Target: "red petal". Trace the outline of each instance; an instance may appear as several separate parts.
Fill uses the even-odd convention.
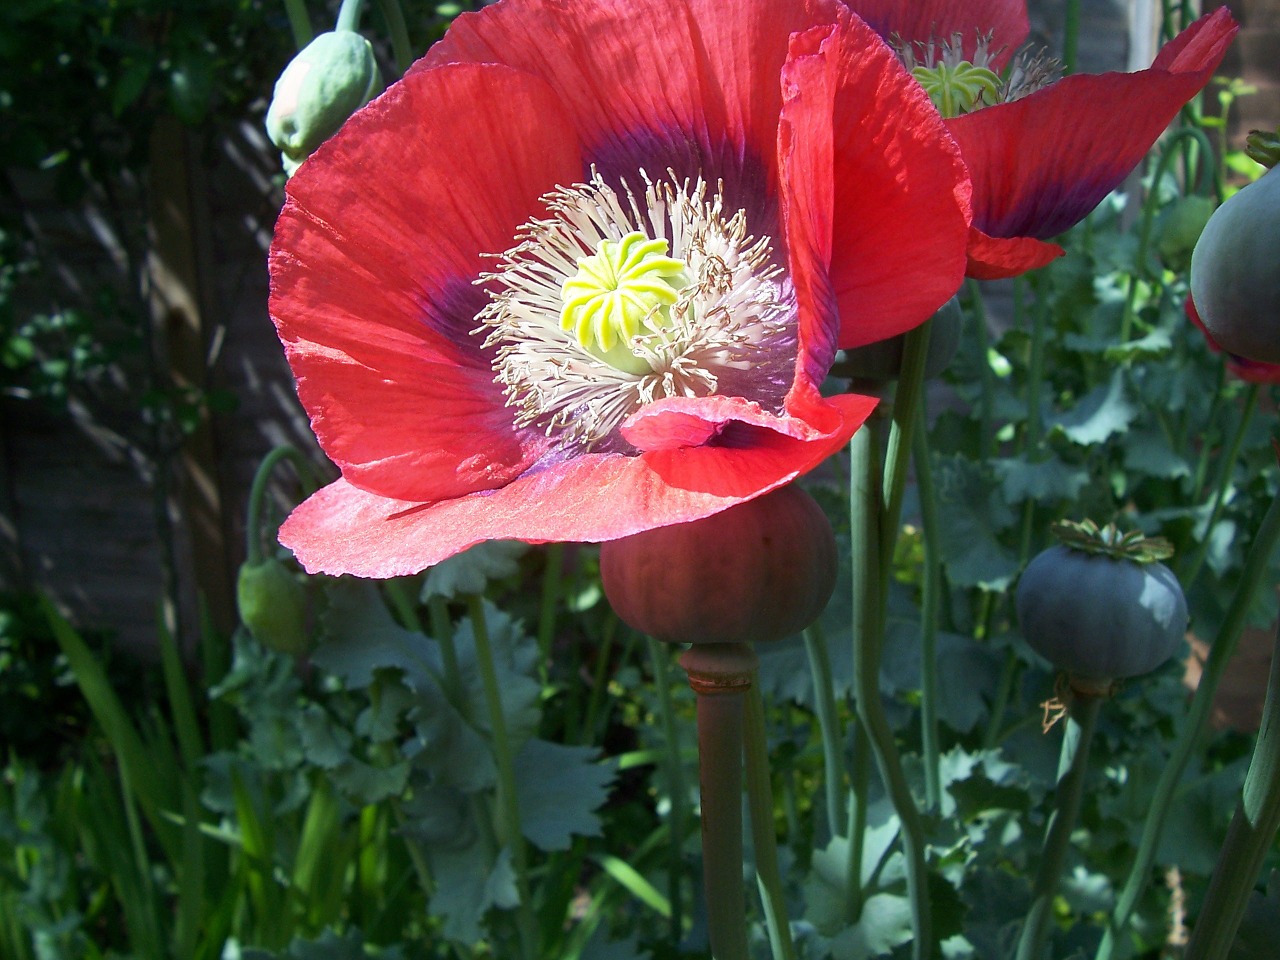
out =
[[[876,401],[844,394],[825,403],[829,429],[805,441],[758,425],[742,424],[724,433],[723,443],[650,452],[639,457],[588,455],[527,475],[502,488],[435,503],[416,503],[379,497],[340,480],[316,493],[292,513],[280,530],[281,542],[294,551],[308,571],[374,577],[392,577],[414,573],[486,539],[517,539],[529,542],[568,541],[599,542],[666,525],[700,519],[792,481],[841,448],[865,418]]]
[[[969,222],[970,185],[964,162],[927,96],[894,56],[863,24],[855,20],[841,32],[836,68],[840,71],[834,104],[834,219],[831,242],[831,277],[841,316],[839,347],[850,348],[893,337],[921,323],[953,295],[962,281]],[[790,178],[796,182],[804,176],[798,169]],[[789,116],[800,113],[789,103]]]
[[[779,417],[764,410],[757,404],[744,398],[712,395],[704,398],[669,398],[649,404],[632,415],[623,425],[622,432],[627,441],[643,451],[669,450],[702,444],[722,435],[729,424],[750,425],[804,441],[821,440],[827,433],[841,430],[841,420],[832,419],[833,410],[825,400],[805,408],[806,419],[795,417]],[[862,398],[874,406],[874,399]]]
[[[487,264],[480,256],[512,247],[517,227],[542,209],[537,199],[559,182],[574,182],[583,170],[577,141],[550,88],[536,79],[498,66],[455,66],[410,77],[359,113],[292,178],[271,251],[271,309],[320,443],[350,481],[382,494],[413,499],[460,494],[506,481],[528,467],[546,446],[538,431],[516,431],[478,337],[469,334],[486,296],[472,284]]]
[[[1224,352],[1228,370],[1240,379],[1254,383],[1280,385],[1280,365],[1252,360],[1224,351],[1206,327],[1198,313],[1192,298],[1189,294],[1185,302],[1185,313],[1192,322],[1202,333],[1208,345],[1213,352]]]
[[[974,179],[974,225],[993,237],[1053,237],[1083,219],[1136,166],[1182,106],[1209,81],[1237,28],[1229,13],[1223,8],[1197,21],[1164,49],[1152,69],[1130,74],[1073,75],[1018,101],[990,107],[947,121],[962,150]]]
[[[989,237],[976,228],[970,228],[966,276],[980,280],[990,280],[1014,277],[1046,265],[1065,253],[1061,246],[1027,237],[1006,239]]]
[[[663,158],[663,146],[680,153],[695,143],[704,165],[721,156],[726,166],[742,162],[741,150],[766,164],[767,184],[758,185],[773,193],[773,161],[781,99],[777,76],[786,56],[789,35],[817,24],[834,21],[841,6],[829,0],[781,4],[766,0],[631,0],[609,3],[566,3],[561,0],[507,0],[456,19],[446,34],[412,69],[418,71],[448,62],[499,62],[538,75],[552,85],[593,158],[625,156],[635,163]],[[721,171],[703,170],[712,179]]]
[[[946,40],[958,33],[963,38],[965,58],[973,58],[977,39],[981,35],[991,34],[990,50],[999,52],[995,61],[997,69],[1002,69],[1028,36],[1029,26],[1025,0],[846,0],[850,7],[888,40],[896,36],[906,41]]]
[[[819,386],[834,359],[839,328],[838,307],[829,272],[832,259],[833,173],[833,107],[840,63],[841,42],[847,35],[841,27],[826,25],[793,36],[781,75],[782,104],[777,149],[779,168],[786,187],[781,198],[783,227],[786,234],[791,276],[797,299],[799,348],[794,381],[788,396],[793,399],[817,397]],[[851,18],[845,17],[840,25],[847,28]]]

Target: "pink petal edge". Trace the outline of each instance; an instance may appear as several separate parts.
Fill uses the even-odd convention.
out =
[[[533,543],[556,541],[599,542],[666,525],[699,519],[782,486],[815,467],[845,444],[876,404],[873,398],[842,394],[822,403],[830,422],[811,439],[801,439],[753,424],[742,425],[750,439],[742,444],[706,445],[651,451],[636,457],[607,454],[590,454],[525,476],[501,488],[432,503],[415,503],[376,496],[341,479],[316,493],[292,512],[280,529],[280,542],[294,552],[308,572],[381,578],[413,574],[485,539],[515,539]]]

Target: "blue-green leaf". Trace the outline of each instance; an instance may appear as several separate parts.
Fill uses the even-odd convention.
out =
[[[596,750],[590,747],[568,746],[534,738],[526,741],[514,759],[515,773],[522,831],[527,838],[542,850],[548,851],[569,849],[573,835],[601,836],[600,820],[594,811],[607,800],[608,788],[615,774],[612,763],[598,763]]]
[[[512,577],[519,572],[519,560],[529,549],[527,544],[517,541],[487,541],[476,545],[437,564],[428,571],[420,597],[424,601],[436,596],[452,599],[482,594],[490,582]]]
[[[1115,434],[1125,431],[1140,413],[1139,408],[1129,400],[1122,376],[1117,371],[1108,383],[1096,387],[1083,396],[1073,408],[1053,418],[1050,422],[1053,429],[1062,433],[1067,439],[1076,444],[1086,446],[1098,444]]]

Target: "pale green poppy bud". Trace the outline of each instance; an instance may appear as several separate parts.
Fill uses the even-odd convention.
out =
[[[371,44],[361,34],[345,30],[320,34],[294,57],[275,84],[272,102],[266,117],[267,132],[272,141],[281,151],[286,172],[291,175],[306,157],[338,130],[349,117],[373,96],[379,77]]]
[[[1193,250],[1199,238],[1215,209],[1216,205],[1211,198],[1198,195],[1189,195],[1177,199],[1162,212],[1156,223],[1154,238],[1157,250],[1163,262],[1172,269],[1181,271],[1189,267]]]
[[[241,620],[252,635],[265,647],[296,656],[305,653],[311,644],[306,631],[307,606],[305,589],[299,581],[279,560],[268,558],[257,562],[247,561],[240,568],[237,585],[237,604]]]

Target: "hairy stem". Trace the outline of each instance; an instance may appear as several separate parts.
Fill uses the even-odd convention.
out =
[[[892,732],[880,698],[879,681],[883,635],[883,607],[884,585],[880,535],[885,526],[880,510],[879,472],[875,435],[865,427],[852,437],[850,511],[853,552],[853,681],[856,712],[871,745],[871,751],[899,819],[914,931],[913,960],[925,960],[930,954],[932,938],[923,831],[920,816],[906,780]]]
[[[1117,940],[1127,927],[1136,906],[1149,882],[1160,838],[1182,774],[1207,729],[1217,687],[1234,652],[1256,592],[1266,578],[1271,556],[1280,533],[1280,499],[1278,495],[1269,507],[1251,545],[1239,583],[1205,663],[1184,724],[1169,760],[1162,770],[1152,797],[1137,851],[1096,955],[1096,960],[1110,960],[1117,948]]]
[[[1280,636],[1278,632],[1273,649],[1267,694],[1259,734],[1240,798],[1188,946],[1187,960],[1226,960],[1260,871],[1280,825]]]
[[[502,826],[502,839],[512,852],[512,861],[520,901],[516,914],[517,927],[524,960],[535,960],[539,955],[535,919],[532,906],[528,876],[528,858],[520,820],[513,758],[492,648],[489,641],[482,600],[478,595],[467,599],[475,643],[477,667],[481,678],[491,735],[491,743],[497,770],[499,815]]]
[[[703,870],[711,951],[716,960],[749,960],[745,907],[742,806],[743,776],[744,697],[759,663],[753,651],[745,644],[706,643],[694,645],[679,658],[697,698],[696,713],[698,736],[702,819]]]
[[[1060,761],[1056,807],[1049,820],[1040,863],[1032,888],[1033,900],[1022,930],[1015,960],[1041,960],[1051,923],[1053,901],[1056,895],[1075,823],[1080,809],[1092,737],[1103,697],[1082,697],[1073,702],[1065,730]]]

